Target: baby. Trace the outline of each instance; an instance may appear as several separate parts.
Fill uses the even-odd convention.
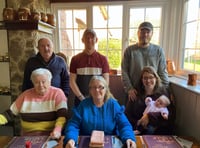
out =
[[[161,95],[160,97],[155,100],[157,101],[153,101],[151,97],[147,97],[145,100],[146,107],[143,113],[143,115],[148,113],[151,112],[160,112],[162,117],[166,120],[168,120],[169,111],[168,111],[167,107],[170,103],[170,101],[168,97],[164,95]],[[135,131],[133,132],[137,135],[141,133],[144,129],[146,129],[152,132],[154,131],[156,127],[152,125],[148,125],[146,128],[141,125],[138,123]]]

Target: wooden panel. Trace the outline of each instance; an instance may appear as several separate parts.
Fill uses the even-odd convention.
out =
[[[11,100],[11,96],[5,95],[0,95],[0,113],[4,112],[5,110],[9,109],[10,106],[12,101]]]
[[[172,89],[174,93],[176,105],[176,134],[179,135],[191,136],[196,138],[196,139],[200,141],[200,130],[199,126],[200,120],[200,109],[199,111],[200,105],[200,95],[197,94],[179,86],[172,84]]]
[[[111,93],[112,93],[117,100],[118,100],[121,105],[125,105],[126,101],[126,96],[123,86],[122,82],[121,77],[120,75],[110,75],[110,85],[109,83]]]
[[[11,96],[1,95],[0,96],[0,113],[1,113],[7,110],[7,108],[8,110],[11,104]],[[0,136],[4,135],[4,136],[8,135],[6,136],[13,136],[14,131],[12,123],[11,124],[7,124],[2,126],[0,126]]]

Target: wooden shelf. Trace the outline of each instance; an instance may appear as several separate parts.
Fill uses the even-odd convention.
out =
[[[44,32],[51,34],[53,34],[53,30],[55,29],[55,26],[53,26],[44,22],[35,20],[17,20],[15,21],[1,21],[0,24],[0,29],[15,30],[36,30]]]

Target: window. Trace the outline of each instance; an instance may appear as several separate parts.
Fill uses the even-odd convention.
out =
[[[129,26],[129,45],[134,44],[136,43],[138,39],[137,38],[137,30],[140,23],[144,21],[148,21],[152,23],[154,27],[154,34],[152,38],[151,42],[156,44],[160,44],[159,36],[160,34],[161,20],[162,8],[160,7],[149,7],[147,8],[130,8],[130,13],[129,17],[130,21]]]
[[[123,9],[122,5],[94,5],[92,11],[93,9],[93,27],[97,34],[98,38],[98,51],[104,55],[107,56],[110,68],[115,69],[119,69],[121,64],[122,46],[122,31]]]
[[[151,42],[158,44],[160,44],[163,38],[163,34],[161,30],[162,25],[163,5],[151,5],[144,3],[137,5],[130,2],[128,3],[112,2],[112,4],[108,3],[90,3],[90,5],[87,3],[82,3],[77,6],[77,3],[69,3],[68,5],[58,4],[53,4],[52,6],[53,10],[57,16],[57,26],[56,37],[57,41],[56,43],[57,49],[67,55],[69,62],[74,55],[82,51],[84,47],[84,45],[81,40],[85,28],[90,27],[94,29],[97,34],[98,40],[96,47],[97,50],[108,58],[109,64],[111,69],[121,69],[121,62],[123,51],[128,45],[133,44],[137,42],[137,30],[140,23],[144,21],[150,21],[154,26],[154,34]]]
[[[185,20],[183,24],[183,28],[185,28],[185,32],[184,39],[185,41],[183,47],[184,53],[184,57],[182,61],[183,63],[183,69],[197,72],[200,72],[200,0],[189,0],[185,2],[186,15]]]

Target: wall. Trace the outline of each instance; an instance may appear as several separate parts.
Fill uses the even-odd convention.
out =
[[[7,30],[8,38],[8,52],[10,59],[10,85],[12,101],[14,101],[21,92],[21,88],[23,80],[23,75],[25,64],[29,57],[37,53],[37,40],[41,37],[48,36],[46,37],[53,38],[53,34],[51,34],[37,30],[37,29],[30,30],[26,30],[22,28],[23,29],[15,30]],[[32,11],[45,12],[45,13],[50,11],[50,5],[49,0],[6,0],[6,7],[11,7],[15,9],[16,10],[21,7],[25,7],[30,9],[32,13]],[[15,135],[19,135],[20,131],[19,119],[17,118],[16,117],[15,124]]]
[[[37,45],[36,41],[42,36],[47,36],[51,38],[53,36],[36,30],[26,30],[20,29],[22,30],[8,30],[8,38],[9,50],[10,62],[11,90],[13,97],[14,95],[13,99],[21,93],[21,87],[23,79],[23,73],[25,65],[26,62],[29,57],[37,53]],[[26,0],[28,1],[20,0],[7,0],[7,6],[5,7],[11,7],[15,9],[16,10],[21,7],[26,7],[30,9],[32,11],[38,11],[40,12],[45,11],[45,12],[50,8],[50,4],[48,0]]]
[[[16,9],[14,10],[16,10],[21,7],[26,7],[30,9],[32,11],[36,11],[43,12],[45,13],[50,12],[50,4],[49,0],[5,0],[8,8],[9,7]]]

